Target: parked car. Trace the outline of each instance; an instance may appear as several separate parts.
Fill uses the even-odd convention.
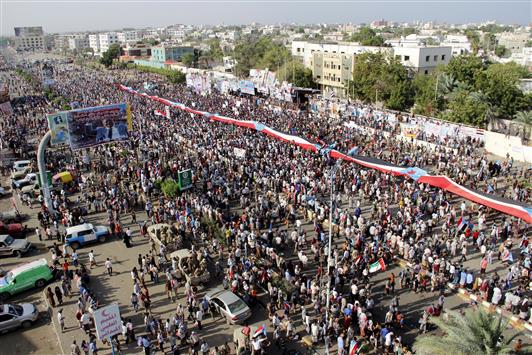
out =
[[[22,195],[24,195],[30,198],[37,198],[41,193],[41,188],[39,184],[38,183],[34,183],[34,184],[22,187],[20,191]]]
[[[29,160],[23,160],[19,161],[15,161],[13,164],[13,171],[19,171],[23,170],[27,167],[31,165],[31,161]]]
[[[41,288],[45,286],[47,282],[51,281],[54,277],[54,276],[45,259],[42,259],[27,263],[8,271],[4,277],[0,278],[0,302],[4,301],[10,297],[23,291],[33,288]]]
[[[5,224],[6,223],[0,221],[0,235],[5,234],[7,234],[11,236],[16,239],[23,238],[25,238],[27,233],[29,232],[28,228],[19,223],[15,223]]]
[[[0,256],[7,256],[5,255],[12,256],[20,257],[29,251],[31,247],[31,242],[24,239],[15,239],[8,235],[0,235]]]
[[[210,278],[210,274],[207,268],[206,261],[201,254],[196,253],[191,251],[187,249],[181,249],[171,253],[170,256],[171,259],[176,258],[178,267],[188,282],[192,286],[196,286],[202,284],[206,284]]]
[[[109,234],[108,228],[104,226],[94,226],[90,223],[85,223],[77,226],[66,228],[66,245],[72,247],[73,249],[77,249],[86,244],[96,242],[104,242]]]
[[[244,301],[231,291],[222,289],[215,289],[204,296],[210,302],[212,302],[220,314],[225,317],[228,324],[240,324],[251,317],[251,310]]]
[[[12,210],[4,212],[0,212],[0,221],[1,221],[5,223],[17,223],[22,221],[25,219],[26,215],[22,214],[13,208]]]
[[[23,179],[12,181],[12,185],[13,189],[20,189],[26,186],[35,184],[38,180],[37,175],[36,173],[28,173]]]
[[[4,332],[21,327],[25,328],[29,328],[37,319],[39,314],[37,309],[34,304],[28,303],[18,305],[16,304],[8,304],[0,305],[0,332]]]
[[[11,173],[10,177],[12,181],[20,180],[21,179],[25,177],[28,173],[32,173],[32,167],[30,166],[28,166],[21,170],[16,170]]]

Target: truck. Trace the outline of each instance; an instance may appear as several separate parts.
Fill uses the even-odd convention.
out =
[[[192,286],[197,286],[201,284],[207,284],[210,278],[210,274],[207,268],[207,263],[204,257],[200,254],[192,251],[188,249],[181,249],[171,253],[170,256],[171,259],[176,258],[178,267],[182,274],[185,278],[188,283]]]

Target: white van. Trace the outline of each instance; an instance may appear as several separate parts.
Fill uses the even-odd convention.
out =
[[[23,160],[19,161],[15,161],[13,164],[13,170],[15,171],[19,171],[23,170],[31,164],[31,161],[29,160]]]

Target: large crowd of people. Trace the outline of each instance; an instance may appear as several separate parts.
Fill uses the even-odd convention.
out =
[[[266,308],[270,321],[273,346],[281,347],[302,335],[295,330],[297,323],[314,344],[326,343],[345,355],[353,341],[397,354],[403,352],[404,315],[397,291],[437,293],[439,299],[419,317],[419,332],[426,332],[429,317],[440,315],[445,303],[444,289],[449,282],[479,293],[485,300],[510,310],[526,321],[531,318],[528,292],[530,288],[529,226],[524,222],[461,199],[445,191],[352,164],[338,164],[335,176],[331,176],[335,163],[328,155],[312,153],[243,128],[238,128],[174,109],[169,119],[154,114],[155,110],[164,110],[162,104],[119,91],[117,83],[140,89],[146,81],[154,84],[151,93],[204,111],[261,122],[277,129],[331,144],[344,153],[356,146],[360,155],[375,157],[403,166],[416,166],[449,177],[464,185],[531,204],[530,188],[522,182],[530,178],[530,171],[507,158],[493,162],[474,140],[453,138],[453,146],[442,143],[434,149],[397,138],[397,127],[375,122],[372,108],[360,104],[360,111],[330,120],[275,100],[244,95],[198,94],[182,85],[170,85],[156,75],[127,70],[97,70],[72,64],[54,63],[55,93],[82,108],[128,101],[132,108],[134,128],[128,141],[75,151],[66,160],[61,149],[51,154],[47,162],[53,171],[72,170],[80,171],[76,181],[81,192],[74,204],[64,191],[51,194],[56,216],[42,207],[41,227],[48,235],[84,220],[76,206],[84,205],[87,213],[106,211],[110,231],[130,242],[131,231],[121,226],[125,220],[139,221],[142,236],[148,225],[159,223],[173,224],[180,235],[194,246],[198,260],[206,260],[223,285],[239,295],[250,305]],[[212,311],[208,301],[197,296],[197,289],[180,279],[176,264],[167,258],[166,246],[153,246],[139,256],[138,265],[131,272],[132,281],[131,306],[145,312],[144,336],[136,336],[135,324],[124,318],[123,338],[149,350],[153,341],[161,351],[167,346],[176,351],[186,345],[195,353],[229,354],[229,346],[211,348],[202,338],[201,319]],[[2,118],[1,143],[20,158],[28,154],[26,136],[42,137],[48,128],[43,115],[61,108],[38,94],[13,101],[14,116]],[[148,275],[152,283],[165,282],[169,300],[183,294],[186,300],[166,322],[151,315]],[[191,168],[194,187],[172,198],[161,193],[161,181],[177,177],[177,171]],[[387,277],[383,293],[375,293],[374,263],[394,264],[400,258],[412,265]],[[11,71],[10,86],[23,93],[27,83]],[[82,317],[89,292],[79,280],[80,312]],[[502,276],[492,270],[497,258],[508,265]],[[464,267],[464,262],[480,252],[478,267]],[[264,342],[252,341],[251,352],[260,355]],[[328,251],[328,223],[333,223],[333,243]],[[375,305],[386,303],[386,314],[376,314]],[[246,150],[244,156],[235,154],[235,148]],[[31,71],[39,68],[28,64],[24,70]],[[369,136],[363,127],[376,130]],[[92,336],[86,344],[96,347]],[[266,303],[258,296],[266,292]],[[64,283],[70,284],[67,272]]]

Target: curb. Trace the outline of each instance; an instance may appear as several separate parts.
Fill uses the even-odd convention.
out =
[[[42,293],[44,300],[45,305],[46,303],[46,311],[51,319],[53,325],[54,331],[56,335],[59,346],[61,350],[61,354],[64,355],[66,354],[64,350],[62,342],[58,332],[58,329],[60,329],[57,324],[55,314],[52,307],[50,305],[46,296],[46,288],[45,288]]]

